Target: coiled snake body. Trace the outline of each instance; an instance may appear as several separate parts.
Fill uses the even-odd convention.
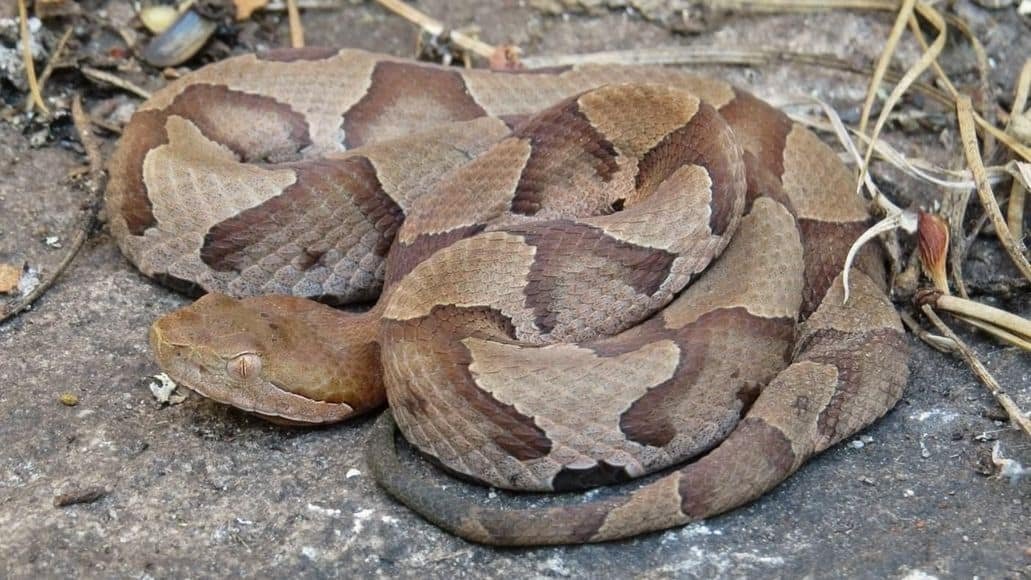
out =
[[[132,117],[112,162],[108,201],[111,228],[125,254],[146,274],[180,289],[209,292],[194,304],[155,322],[150,339],[158,362],[172,377],[203,395],[274,420],[298,423],[335,422],[378,407],[386,398],[402,434],[425,455],[456,474],[506,489],[544,491],[582,489],[636,478],[677,465],[682,467],[628,492],[583,504],[509,511],[473,505],[414,478],[397,456],[389,412],[379,422],[368,460],[380,484],[434,523],[473,541],[512,545],[602,541],[657,530],[716,514],[761,496],[819,452],[881,417],[899,398],[907,376],[907,347],[897,316],[886,295],[884,266],[877,248],[863,249],[851,274],[851,298],[844,304],[840,272],[849,247],[869,218],[848,171],[829,148],[769,105],[730,85],[667,69],[592,67],[506,73],[445,68],[351,50],[304,49],[233,58],[201,69],[157,93]],[[338,305],[377,300],[367,312],[343,312],[305,298]]]

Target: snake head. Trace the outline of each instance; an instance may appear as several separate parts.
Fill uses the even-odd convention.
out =
[[[372,339],[375,335],[364,327],[361,315],[347,314],[308,300],[285,296],[266,296],[239,300],[211,292],[189,306],[159,318],[151,327],[148,339],[158,364],[172,379],[203,396],[254,414],[273,422],[289,424],[313,424],[335,422],[372,409],[383,403],[385,397],[379,377],[379,347]]]

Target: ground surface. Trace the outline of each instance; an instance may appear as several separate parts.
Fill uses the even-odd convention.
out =
[[[137,274],[103,230],[93,237],[61,281],[32,309],[0,328],[0,577],[73,576],[128,577],[284,576],[479,577],[879,577],[952,577],[1013,578],[1031,575],[1031,483],[989,478],[991,445],[998,438],[1007,456],[1031,464],[1031,445],[1002,423],[1003,414],[963,365],[913,340],[912,378],[900,406],[856,440],[828,451],[757,503],[701,524],[608,545],[532,550],[495,550],[472,545],[440,532],[385,496],[369,477],[361,452],[370,421],[311,431],[280,429],[195,397],[168,407],[156,402],[147,386],[157,369],[149,358],[145,337],[150,321],[187,301]],[[566,18],[547,15],[513,1],[453,3],[426,0],[420,6],[458,26],[476,22],[489,42],[517,42],[530,54],[553,54],[680,43],[834,53],[864,63],[874,58],[891,24],[886,14],[829,14],[731,18],[715,31],[685,38],[624,11]],[[19,253],[36,269],[52,269],[62,252],[43,243],[47,236],[66,236],[83,195],[65,176],[83,161],[58,135],[42,148],[30,148],[32,126],[0,123],[0,254]],[[351,6],[304,14],[309,44],[343,44],[410,56],[413,34],[409,25],[374,6]],[[782,101],[816,93],[854,117],[866,86],[860,77],[794,66],[713,70]],[[1024,57],[1031,53],[1031,29],[1010,10],[988,12],[959,3],[959,8],[985,40],[995,63],[991,80],[1007,96]],[[967,333],[990,368],[1025,409],[1031,407],[1031,365],[1027,356]],[[953,138],[945,133],[891,136],[910,153],[949,162],[951,153],[936,143]],[[54,508],[55,496],[105,490],[95,502]],[[985,239],[970,266],[973,277],[999,258]],[[1027,295],[1002,304],[1028,316]],[[934,193],[917,189],[903,193],[902,204]],[[74,393],[81,402],[72,408],[59,403],[61,393]],[[285,44],[285,25],[264,20]],[[514,501],[491,495],[490,502]]]

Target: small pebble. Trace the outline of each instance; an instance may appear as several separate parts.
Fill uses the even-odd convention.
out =
[[[99,486],[93,486],[80,489],[77,489],[55,496],[52,504],[56,507],[65,507],[80,504],[87,504],[92,503],[106,496],[109,492],[106,488]]]

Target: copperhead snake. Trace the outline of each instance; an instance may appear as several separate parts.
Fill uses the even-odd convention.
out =
[[[329,423],[373,410],[390,401],[370,440],[369,466],[383,488],[429,520],[471,541],[507,545],[597,542],[658,530],[717,514],[755,499],[789,476],[809,458],[873,422],[896,404],[907,379],[908,345],[887,293],[880,249],[868,244],[851,272],[851,298],[844,304],[840,273],[846,252],[868,221],[866,205],[855,193],[854,178],[828,146],[768,104],[726,83],[669,69],[602,66],[511,72],[452,69],[353,50],[303,49],[237,57],[204,67],[170,84],[142,105],[128,124],[111,163],[107,199],[110,227],[125,255],[146,275],[203,298],[155,322],[149,337],[157,362],[178,382],[207,397],[282,423]],[[414,448],[450,473],[501,488],[526,491],[579,490],[667,472],[607,499],[520,511],[477,505],[418,479],[397,454],[394,422]],[[331,308],[374,301],[365,312]]]

